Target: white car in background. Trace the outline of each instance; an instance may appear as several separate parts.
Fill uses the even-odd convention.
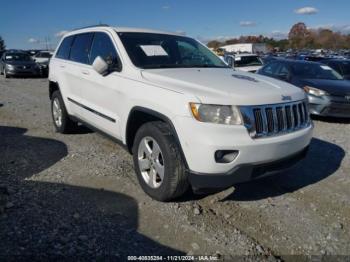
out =
[[[50,59],[52,56],[52,52],[48,51],[41,51],[39,52],[33,56],[34,61],[38,63],[46,63],[48,64]]]
[[[42,76],[46,76],[48,75],[49,67],[49,63],[53,53],[49,51],[39,51],[38,53],[33,56],[34,61],[36,62],[40,69],[40,75]]]
[[[249,72],[254,73],[258,70],[263,66],[263,62],[261,58],[258,55],[254,54],[233,54],[235,55],[230,54],[226,54],[224,59],[228,64],[231,67],[241,71]]]

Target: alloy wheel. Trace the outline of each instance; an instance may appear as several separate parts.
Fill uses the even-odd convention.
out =
[[[138,163],[141,174],[146,184],[152,188],[159,188],[163,182],[164,176],[164,161],[163,154],[156,140],[151,137],[144,137],[140,142],[138,149]]]

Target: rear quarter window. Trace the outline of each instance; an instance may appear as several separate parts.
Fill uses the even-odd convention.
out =
[[[74,37],[75,36],[68,36],[70,37],[66,37],[62,42],[59,48],[55,57],[57,58],[64,59],[68,59],[71,47]]]

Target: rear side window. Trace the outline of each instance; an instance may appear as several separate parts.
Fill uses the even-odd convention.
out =
[[[100,32],[96,32],[98,33],[95,33],[91,49],[90,58],[90,64],[92,64],[97,56],[99,56],[104,59],[107,63],[109,65],[115,68],[119,67],[119,61],[117,53],[115,48],[110,38],[107,34]]]
[[[82,34],[76,35],[73,43],[71,49],[70,56],[70,60],[81,63],[85,64],[89,64],[90,62],[89,56],[91,44],[93,36],[93,33],[86,33]]]
[[[68,36],[70,37],[66,37],[62,42],[57,52],[56,57],[59,58],[64,59],[68,59],[72,42],[74,38],[74,36]]]

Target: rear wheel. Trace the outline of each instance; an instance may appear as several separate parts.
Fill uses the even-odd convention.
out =
[[[66,109],[61,95],[59,91],[55,91],[52,95],[51,102],[51,109],[52,117],[55,128],[57,132],[62,133],[69,133],[73,131],[77,128],[77,123],[73,121],[70,119]]]
[[[188,189],[189,185],[183,160],[179,148],[179,146],[173,136],[169,126],[163,122],[158,121],[147,123],[140,127],[136,135],[133,147],[133,157],[135,169],[140,185],[147,194],[153,198],[160,201],[168,201],[180,196]]]

